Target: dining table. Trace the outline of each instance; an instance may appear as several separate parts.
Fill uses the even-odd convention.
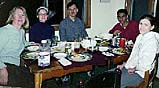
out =
[[[51,58],[51,62],[49,67],[44,67],[46,68],[40,67],[37,65],[37,60],[33,61],[33,62],[29,60],[21,59],[21,65],[26,65],[30,70],[30,72],[34,74],[34,78],[35,88],[41,88],[42,84],[43,81],[47,79],[49,79],[55,77],[61,77],[68,74],[72,73],[81,72],[92,70],[92,65],[88,64],[86,64],[82,66],[83,65],[78,65],[78,63],[72,63],[72,65],[68,66],[65,67],[61,65],[58,61],[53,58]]]
[[[26,59],[22,57],[21,58],[21,65],[24,66],[28,67],[30,71],[30,72],[34,74],[34,78],[35,88],[41,88],[42,84],[43,81],[49,79],[53,78],[60,77],[70,74],[80,72],[85,72],[93,70],[93,66],[104,65],[104,66],[106,65],[108,66],[108,70],[112,65],[116,65],[122,63],[122,62],[127,60],[129,56],[129,54],[116,55],[112,56],[108,56],[104,55],[101,51],[97,50],[93,50],[95,51],[89,51],[88,53],[92,55],[91,59],[83,62],[78,62],[69,60],[71,61],[71,64],[66,66],[62,65],[58,60],[57,58],[52,55],[50,57],[50,65],[46,67],[39,67],[38,64],[38,60],[36,59]]]

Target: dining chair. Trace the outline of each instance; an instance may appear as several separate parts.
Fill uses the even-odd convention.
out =
[[[125,88],[152,88],[154,80],[156,76],[158,67],[158,62],[159,54],[156,54],[154,61],[155,64],[153,69],[149,74],[149,70],[145,71],[144,79],[139,85],[135,86],[128,86]]]
[[[84,87],[85,88],[120,88],[120,82],[121,74],[121,70],[120,69],[116,69],[113,71],[106,71],[100,74],[94,76],[89,79],[89,80],[85,82]]]

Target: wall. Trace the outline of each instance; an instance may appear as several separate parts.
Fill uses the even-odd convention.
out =
[[[100,35],[98,34],[107,32],[107,30],[111,28],[117,21],[116,15],[116,11],[120,8],[124,8],[125,0],[106,0],[104,1],[109,1],[108,3],[106,2],[100,2],[100,0],[91,0],[91,28],[86,29],[88,33],[88,34],[90,37],[94,37],[96,35]],[[60,32],[56,31],[56,35],[58,35],[58,33]]]
[[[107,32],[107,30],[111,29],[113,25],[117,22],[116,13],[119,8],[124,8],[125,0],[104,0],[107,1],[111,1],[109,2],[100,2],[100,0],[92,0],[91,5],[91,28],[86,30],[88,31],[88,33],[90,37],[94,37],[96,35],[100,35],[98,34]]]

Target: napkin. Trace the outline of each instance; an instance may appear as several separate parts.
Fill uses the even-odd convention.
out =
[[[73,63],[71,62],[65,58],[62,58],[57,61],[59,62],[64,66],[71,65]]]

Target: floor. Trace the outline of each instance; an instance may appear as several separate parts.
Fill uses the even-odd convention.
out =
[[[82,72],[84,73],[77,73],[71,74],[71,77],[73,77],[72,80],[73,80],[71,84],[71,81],[64,82],[60,81],[56,81],[59,79],[61,78],[56,78],[47,80],[43,82],[42,88],[86,88],[84,87],[79,86],[82,85],[80,84],[86,81],[90,78],[87,72]],[[95,74],[99,74],[104,71],[107,70],[106,67],[98,67],[94,73]],[[156,78],[153,85],[153,88],[159,88],[159,79]],[[69,75],[68,77],[70,77]],[[64,80],[64,77],[63,78]]]

